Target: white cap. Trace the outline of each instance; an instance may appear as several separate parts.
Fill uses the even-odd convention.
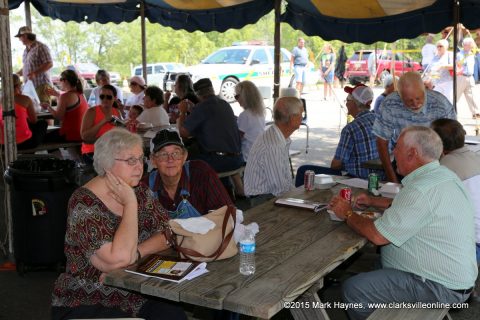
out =
[[[394,83],[394,79],[392,75],[388,75],[384,78],[383,83],[383,87],[385,88],[393,84]],[[395,79],[398,83],[399,78],[396,75]]]
[[[364,105],[370,105],[373,100],[374,95],[372,89],[369,87],[362,84],[361,84],[354,87],[346,87],[345,86],[344,91],[352,95],[354,99]]]

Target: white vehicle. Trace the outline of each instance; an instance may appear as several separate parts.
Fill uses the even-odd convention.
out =
[[[147,85],[155,85],[163,89],[163,81],[164,77],[167,72],[185,72],[186,70],[185,65],[180,63],[170,62],[164,62],[160,63],[147,64]],[[132,76],[143,76],[142,64],[135,67],[132,71]]]
[[[234,102],[235,88],[236,84],[244,80],[249,80],[253,82],[258,86],[264,86],[273,87],[274,65],[274,47],[262,45],[238,45],[222,48],[210,55],[199,64],[186,69],[192,76],[193,83],[202,78],[210,78],[216,92],[220,97],[228,102]],[[292,78],[292,74],[290,70],[290,61],[291,53],[287,50],[281,47],[281,59],[280,63],[281,75],[281,87],[289,87]],[[310,62],[307,66],[309,72],[307,74],[307,84],[316,84],[319,78],[319,73]]]

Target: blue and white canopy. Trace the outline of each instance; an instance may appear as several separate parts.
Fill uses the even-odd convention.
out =
[[[453,0],[284,0],[285,8],[281,20],[309,35],[316,35],[328,40],[337,39],[346,42],[355,42],[372,43],[378,41],[390,42],[402,38],[413,38],[425,32],[436,33],[447,26],[454,25],[454,13]],[[254,23],[274,8],[275,0],[144,0],[145,16],[150,22],[188,31],[224,31],[231,28],[238,28]],[[109,22],[119,23],[132,21],[140,16],[140,0],[31,0],[31,4],[43,15],[64,21]],[[480,0],[459,0],[459,21],[468,29],[480,28]],[[10,0],[9,5],[10,9],[17,8],[23,0]]]

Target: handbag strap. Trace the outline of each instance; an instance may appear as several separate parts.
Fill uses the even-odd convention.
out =
[[[235,227],[236,219],[236,210],[234,206],[229,205],[226,214],[224,215],[224,219],[222,225],[222,241],[217,250],[210,255],[206,256],[194,250],[187,248],[182,247],[176,244],[176,237],[174,242],[172,243],[175,249],[180,253],[187,257],[192,256],[190,257],[207,258],[209,259],[213,257],[212,261],[217,259],[224,251],[228,245],[233,235]],[[230,232],[225,236],[227,226],[230,215],[233,220],[234,226]],[[173,234],[173,232],[169,231]]]

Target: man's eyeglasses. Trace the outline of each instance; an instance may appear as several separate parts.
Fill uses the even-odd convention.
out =
[[[113,96],[112,95],[108,95],[102,94],[98,96],[100,97],[99,98],[102,100],[106,99],[107,100],[112,100],[113,98]]]
[[[119,159],[115,158],[116,161],[121,161],[125,162],[130,166],[135,166],[137,163],[138,161],[141,165],[142,164],[145,162],[146,158],[145,156],[142,156],[138,158],[132,157],[131,157],[127,159]]]
[[[183,158],[184,152],[182,151],[175,151],[171,153],[164,152],[156,153],[154,154],[154,158],[160,161],[161,162],[167,162],[169,158],[172,158],[174,160],[179,160]]]

